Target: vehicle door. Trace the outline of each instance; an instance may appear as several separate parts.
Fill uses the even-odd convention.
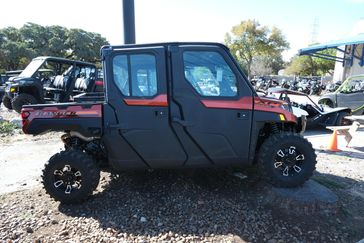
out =
[[[171,46],[173,74],[173,83],[171,88],[173,97],[171,107],[173,127],[183,143],[186,149],[200,151],[200,157],[204,156],[212,164],[218,165],[239,164],[248,161],[252,120],[253,92],[227,50],[220,46],[182,46]],[[195,152],[195,160],[191,160],[186,164],[203,163],[198,159],[199,154]],[[188,151],[189,155],[194,153]]]
[[[107,84],[106,95],[109,106],[105,107],[105,125],[109,132],[105,136],[109,155],[109,159],[117,163],[120,167],[137,168],[143,167],[156,168],[162,168],[175,167],[183,164],[186,159],[186,156],[180,144],[169,123],[169,103],[167,93],[167,82],[165,64],[166,66],[164,47],[158,47],[154,48],[133,50],[126,49],[116,50],[106,57],[105,63]]]

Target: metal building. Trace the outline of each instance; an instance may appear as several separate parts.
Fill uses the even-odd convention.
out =
[[[349,37],[339,40],[315,45],[300,49],[299,51],[299,55],[308,55],[336,61],[333,80],[335,82],[344,80],[348,77],[354,75],[364,74],[364,19],[359,21],[356,26],[360,26],[360,28],[357,27],[353,32],[353,36]],[[319,52],[328,49],[332,48],[337,50],[336,56],[331,56]]]

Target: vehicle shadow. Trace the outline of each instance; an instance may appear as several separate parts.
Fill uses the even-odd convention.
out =
[[[227,171],[209,170],[196,170],[192,171],[166,171],[125,173],[118,175],[110,175],[111,180],[105,179],[99,184],[100,192],[94,195],[87,201],[79,205],[59,205],[59,210],[66,215],[74,217],[84,217],[96,219],[104,230],[111,228],[117,234],[127,234],[156,237],[161,234],[168,234],[171,238],[176,234],[196,237],[213,236],[231,235],[233,241],[245,241],[262,242],[270,239],[301,240],[313,240],[311,235],[302,234],[302,232],[317,232],[317,228],[324,232],[329,232],[331,227],[328,223],[330,216],[320,215],[301,215],[298,219],[296,215],[285,214],[283,218],[281,212],[263,203],[266,191],[270,186],[260,180],[259,175],[253,170],[243,172],[248,175],[248,179],[239,179]],[[348,237],[345,232],[335,228],[332,232],[340,237]]]
[[[351,178],[339,176],[327,173],[321,173],[316,170],[312,178],[312,179],[317,182],[333,191],[338,197],[343,215],[341,224],[346,233],[348,233],[352,238],[351,242],[356,242],[363,238],[364,226],[364,180],[355,180]]]

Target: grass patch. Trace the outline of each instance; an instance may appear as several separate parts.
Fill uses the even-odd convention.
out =
[[[13,134],[16,129],[18,128],[17,125],[14,124],[8,121],[0,121],[0,134]]]
[[[329,179],[325,177],[321,177],[316,176],[312,177],[313,180],[327,187],[334,189],[345,189],[345,186],[342,184],[333,180]]]

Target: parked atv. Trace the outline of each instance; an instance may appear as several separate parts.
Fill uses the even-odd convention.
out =
[[[277,94],[281,97],[288,97],[290,103],[293,107],[297,107],[307,112],[307,128],[313,128],[319,126],[325,127],[328,126],[335,126],[348,125],[352,122],[344,118],[352,114],[351,109],[347,107],[341,107],[335,108],[323,107],[315,103],[307,94],[282,88],[273,88],[268,91],[268,93],[273,94]]]
[[[335,92],[331,93],[326,93],[320,98],[318,102],[319,104],[333,108],[345,106],[349,107],[354,115],[360,115],[364,114],[364,75],[354,75],[356,76],[351,76],[346,79]]]
[[[85,200],[96,189],[100,176],[100,166],[105,165],[116,171],[176,168],[217,167],[241,167],[254,164],[258,165],[264,178],[273,185],[281,187],[293,187],[300,186],[311,177],[316,165],[316,156],[311,144],[297,132],[297,120],[285,101],[264,97],[259,97],[225,45],[215,43],[160,43],[140,45],[105,46],[101,49],[106,93],[105,101],[98,101],[100,97],[91,100],[90,94],[82,94],[87,98],[78,97],[77,102],[64,104],[28,105],[22,109],[23,133],[36,135],[49,131],[64,131],[63,139],[65,150],[52,156],[46,164],[43,172],[42,179],[45,190],[53,198],[64,203],[75,203]]]
[[[67,102],[71,100],[72,96],[81,92],[95,92],[97,88],[97,84],[96,80],[97,74],[97,70],[95,65],[90,63],[54,57],[37,57],[16,77],[8,81],[6,85],[4,99],[7,99],[7,109],[13,109],[20,113],[23,105],[30,104],[40,104],[48,102]]]
[[[0,106],[2,102],[6,108],[11,109],[11,100],[5,97],[5,85],[8,80],[19,75],[22,71],[23,70],[15,70],[13,71],[8,71],[3,74],[0,75]]]

